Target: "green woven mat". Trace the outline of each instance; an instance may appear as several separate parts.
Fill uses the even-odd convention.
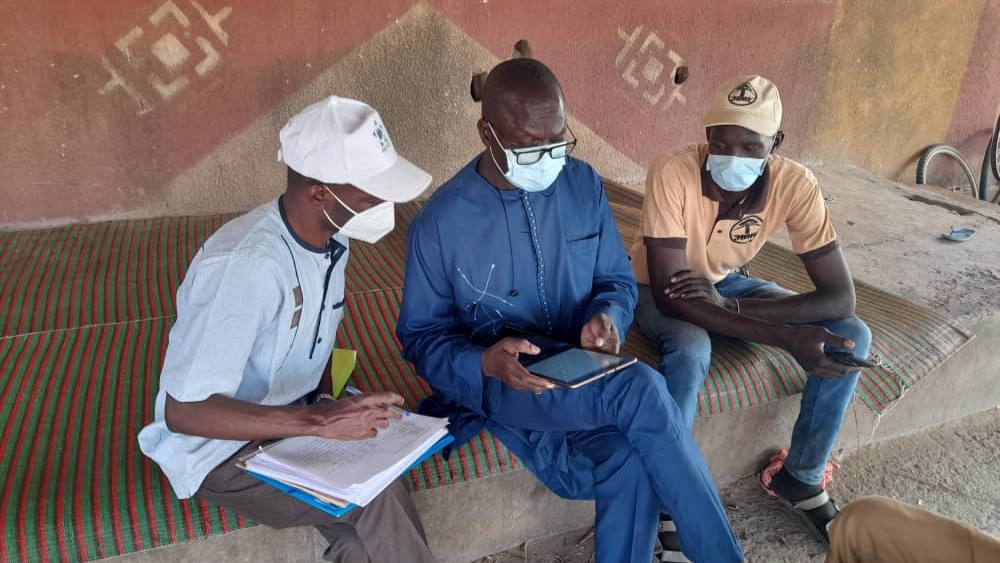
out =
[[[159,367],[172,319],[160,319],[48,332],[0,339],[0,420],[4,421],[0,435],[0,501],[3,529],[0,538],[0,560],[12,562],[83,561],[206,537],[247,525],[245,520],[200,502],[177,501],[157,467],[139,452],[135,435],[151,417]]]
[[[233,216],[229,215],[169,218],[78,225],[40,231],[0,232],[0,337],[50,330],[161,317],[175,315],[175,293],[191,260],[206,238]],[[406,229],[418,209],[416,204],[397,205],[397,228],[377,245],[354,242],[351,247],[352,257],[346,283],[346,293],[402,287]]]

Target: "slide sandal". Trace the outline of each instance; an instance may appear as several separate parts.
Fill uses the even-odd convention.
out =
[[[840,512],[836,504],[825,491],[821,491],[818,495],[792,503],[778,496],[780,502],[799,516],[818,540],[828,547],[829,541],[828,526]]]

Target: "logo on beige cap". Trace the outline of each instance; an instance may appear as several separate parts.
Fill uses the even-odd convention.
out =
[[[744,82],[732,90],[728,97],[729,102],[734,105],[741,106],[747,106],[752,104],[757,101],[758,97],[757,93],[749,82]]]

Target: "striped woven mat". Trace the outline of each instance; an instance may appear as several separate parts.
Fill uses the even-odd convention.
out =
[[[248,525],[247,521],[201,502],[177,501],[163,475],[137,448],[136,434],[151,417],[158,371],[172,319],[162,318],[131,322],[34,333],[0,340],[0,420],[4,420],[0,450],[3,534],[0,538],[0,560],[12,562],[83,561],[206,537]]]
[[[174,315],[174,292],[200,243],[231,217],[211,216],[103,223],[37,231],[0,233],[0,468],[1,561],[85,561],[209,536],[253,524],[199,501],[177,501],[159,469],[139,452],[135,436],[151,417],[159,368]],[[414,205],[398,206],[397,230],[377,246],[354,244],[347,278],[346,317],[339,336],[341,345],[360,350],[355,382],[363,389],[396,389],[414,406],[428,389],[401,358],[394,330],[402,283],[406,227],[418,208]],[[892,367],[865,371],[858,395],[876,412],[882,412],[907,387],[923,378],[969,340],[972,334],[939,315],[863,284],[858,284],[858,312],[874,329],[876,348]],[[806,378],[792,359],[781,350],[727,340],[716,341],[712,373],[700,399],[702,415],[730,412],[799,393]],[[502,473],[522,467],[516,458],[486,432],[446,459],[436,456],[409,474],[414,489],[426,489]],[[776,280],[792,290],[807,290],[810,283],[795,255],[768,245],[751,267],[755,275]],[[641,195],[610,187],[608,192],[625,241],[634,235]],[[655,353],[634,330],[627,349],[649,363],[655,363]]]

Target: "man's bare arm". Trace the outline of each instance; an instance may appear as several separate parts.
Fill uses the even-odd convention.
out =
[[[170,430],[178,433],[215,439],[248,441],[277,439],[298,436],[314,436],[346,440],[373,437],[379,429],[387,427],[389,420],[400,416],[383,407],[388,404],[403,405],[403,398],[393,393],[373,393],[336,401],[324,401],[310,406],[266,406],[251,403],[216,394],[197,402],[180,402],[167,394],[165,408],[165,421]]]
[[[844,348],[852,348],[854,344],[819,327],[809,326],[795,326],[763,320],[738,313],[704,299],[686,299],[668,296],[671,279],[677,274],[687,270],[686,251],[674,245],[657,244],[656,239],[647,241],[647,256],[652,294],[657,307],[662,314],[675,317],[700,326],[711,332],[743,340],[786,348],[807,371],[821,375],[835,377],[849,373],[849,368],[830,359],[823,353],[826,345]]]
[[[814,258],[803,256],[803,263],[815,287],[814,291],[790,296],[771,299],[739,299],[740,311],[745,315],[775,323],[787,323],[802,324],[849,317],[855,314],[856,299],[854,285],[846,261],[840,248],[836,248]]]
[[[652,294],[657,307],[662,314],[682,319],[702,327],[711,332],[744,340],[779,346],[783,346],[786,330],[784,326],[747,317],[700,299],[669,298],[667,294],[671,279],[675,274],[687,270],[686,251],[679,248],[647,244],[647,256]]]

